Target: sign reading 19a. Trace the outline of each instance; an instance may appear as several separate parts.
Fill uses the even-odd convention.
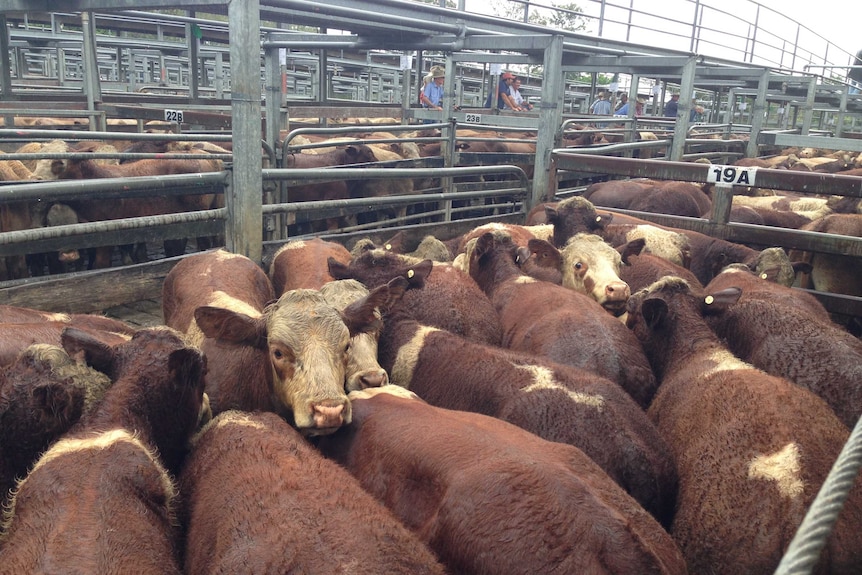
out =
[[[707,182],[711,183],[729,185],[737,185],[754,186],[756,173],[757,168],[753,167],[726,166],[720,165],[713,165],[709,167],[707,175]]]

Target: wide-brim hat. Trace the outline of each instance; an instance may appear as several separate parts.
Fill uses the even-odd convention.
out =
[[[646,102],[646,100],[644,98],[638,97],[636,101],[640,104],[645,104]]]
[[[429,74],[432,78],[436,78],[445,77],[446,73],[444,68],[440,66],[432,66]]]
[[[506,72],[501,75],[501,79],[505,80],[508,79],[514,79],[515,77],[515,75],[510,72]]]

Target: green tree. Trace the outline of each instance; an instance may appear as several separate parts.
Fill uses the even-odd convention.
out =
[[[548,5],[540,4],[533,4],[529,2],[512,2],[504,0],[491,5],[495,15],[511,20],[524,21],[524,15],[526,10],[528,15],[527,22],[545,27],[575,32],[585,31],[587,27],[587,20],[583,15],[581,7],[574,3],[556,4],[552,2]]]

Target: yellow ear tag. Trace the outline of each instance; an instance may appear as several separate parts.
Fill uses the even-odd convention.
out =
[[[386,250],[391,250],[392,248],[391,244],[387,244],[384,246]]]
[[[761,275],[760,273],[760,278],[766,280],[768,276],[767,275],[766,273],[762,273]]]
[[[602,218],[601,216],[597,216],[596,218],[596,222],[600,222]]]
[[[710,295],[707,295],[705,299],[705,303],[708,305],[712,304],[714,301],[714,297]]]
[[[414,270],[410,269],[409,271],[408,269],[407,275],[408,279],[413,278],[415,274]]]

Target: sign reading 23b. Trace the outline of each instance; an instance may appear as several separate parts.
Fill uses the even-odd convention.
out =
[[[720,165],[711,165],[708,171],[707,178],[707,182],[711,183],[729,185],[735,185],[754,186],[756,173],[757,168],[753,167],[726,166]]]

